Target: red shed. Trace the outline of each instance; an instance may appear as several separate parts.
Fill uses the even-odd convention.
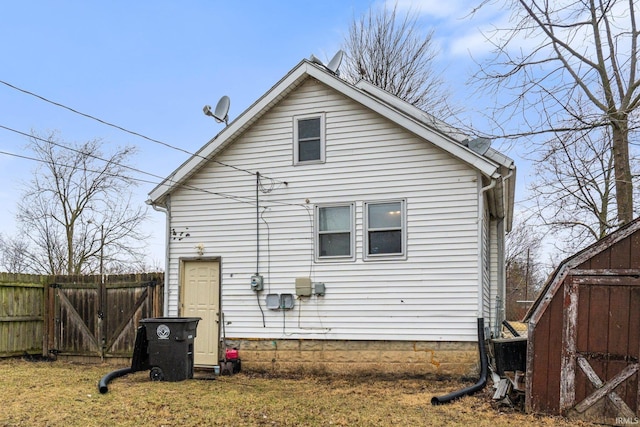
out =
[[[544,289],[525,317],[529,324],[528,333],[526,386],[526,411],[558,414],[611,424],[637,424],[640,404],[639,371],[640,343],[640,217],[587,248],[564,260],[549,278]]]

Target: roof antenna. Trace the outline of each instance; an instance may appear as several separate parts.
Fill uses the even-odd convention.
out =
[[[210,105],[206,105],[202,108],[205,115],[213,117],[218,123],[224,122],[228,126],[228,113],[230,105],[230,97],[226,96],[221,97],[216,106],[213,112]]]
[[[341,64],[342,60],[344,56],[344,50],[339,50],[333,57],[326,66],[319,58],[312,54],[310,57],[311,62],[322,66],[335,75],[339,77],[339,68]]]

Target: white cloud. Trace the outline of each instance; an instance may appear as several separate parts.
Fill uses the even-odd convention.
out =
[[[470,53],[477,58],[487,55],[492,48],[485,35],[490,33],[494,28],[507,25],[509,17],[509,11],[498,7],[494,4],[485,4],[478,9],[481,2],[476,0],[397,0],[397,7],[401,13],[409,12],[418,14],[421,20],[425,20],[425,24],[434,28],[438,44],[441,48],[441,52],[448,57],[468,57]],[[384,0],[384,7],[393,8],[396,3],[396,0]]]
[[[458,19],[461,17],[461,13],[468,13],[464,11],[471,8],[469,1],[463,0],[397,0],[398,11],[410,11],[418,13],[421,15],[441,19],[445,18]],[[387,7],[391,8],[396,4],[396,0],[387,0],[385,4]]]
[[[480,30],[479,30],[457,37],[449,39],[448,45],[447,54],[451,56],[466,56],[470,55],[476,58],[484,56],[490,52],[492,47]]]

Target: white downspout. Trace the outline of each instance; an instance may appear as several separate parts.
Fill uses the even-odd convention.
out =
[[[482,187],[478,197],[478,240],[479,244],[478,259],[478,281],[479,285],[478,292],[478,318],[484,318],[483,308],[484,286],[484,242],[484,223],[485,219],[484,198],[485,193],[495,187],[497,182],[497,178],[492,177],[489,185]],[[482,178],[480,177],[480,183]]]
[[[147,200],[147,204],[151,206],[156,211],[165,213],[166,222],[165,239],[165,266],[164,279],[163,302],[163,316],[168,316],[169,306],[169,264],[170,260],[169,253],[170,220],[170,197],[168,194],[165,204],[166,207],[159,206],[155,204],[150,200]]]
[[[501,245],[501,249],[497,251],[499,255],[498,272],[498,294],[495,298],[499,298],[500,304],[496,311],[499,312],[499,316],[495,318],[494,332],[496,337],[499,337],[502,320],[505,320],[506,304],[506,285],[505,262],[505,237],[506,237],[504,220],[505,220],[508,207],[507,202],[508,202],[507,197],[508,187],[505,183],[514,175],[515,171],[513,164],[512,164],[507,174],[501,178],[502,184],[502,205],[505,212],[505,217],[500,221],[498,230],[500,238],[499,244]]]
[[[512,177],[515,172],[515,168],[512,164],[507,175],[503,176],[501,179],[503,186],[502,194],[503,202],[503,210],[504,208],[506,213],[507,205],[507,195],[506,197],[507,191],[505,191],[505,182]]]

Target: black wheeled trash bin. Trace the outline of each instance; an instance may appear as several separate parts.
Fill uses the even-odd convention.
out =
[[[193,378],[194,356],[194,342],[198,322],[202,318],[190,317],[161,317],[143,319],[139,321],[146,329],[148,364],[150,368],[150,378],[154,381],[180,381]]]

